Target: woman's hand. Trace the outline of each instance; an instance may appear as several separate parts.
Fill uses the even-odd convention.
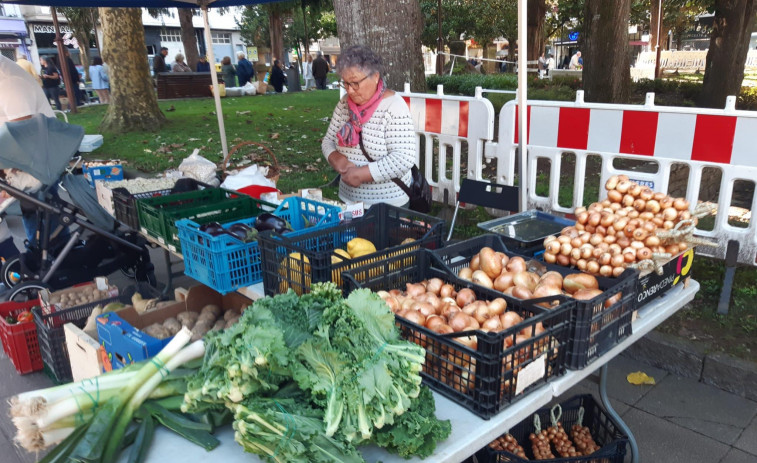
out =
[[[364,183],[374,181],[370,173],[368,166],[357,167],[353,166],[354,167],[348,168],[346,172],[341,174],[341,180],[348,185],[352,187],[358,187]]]
[[[336,151],[334,151],[328,156],[328,161],[331,165],[339,174],[344,175],[348,169],[356,167],[353,163],[347,159],[347,157]]]

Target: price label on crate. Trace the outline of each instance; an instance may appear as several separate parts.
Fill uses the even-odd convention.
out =
[[[344,219],[344,213],[348,211],[352,213],[352,219],[358,218],[364,216],[365,210],[363,202],[357,202],[359,203],[350,204],[342,211],[339,213],[339,217],[340,221]]]
[[[536,359],[517,374],[515,395],[519,395],[521,393],[528,387],[544,377],[546,370],[546,354],[543,354]]]

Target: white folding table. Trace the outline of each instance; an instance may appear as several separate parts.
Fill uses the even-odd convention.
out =
[[[459,463],[479,450],[504,432],[530,416],[536,411],[596,371],[600,370],[600,394],[604,408],[624,427],[624,423],[611,407],[606,391],[607,363],[691,301],[700,288],[698,282],[689,280],[687,285],[682,284],[673,288],[665,295],[653,301],[640,310],[632,325],[633,333],[584,369],[575,371],[570,370],[564,375],[530,392],[524,397],[488,420],[484,420],[439,394],[434,393],[438,418],[452,420],[452,434],[447,440],[439,444],[434,454],[425,460],[416,459],[406,460],[375,447],[361,447],[362,453],[367,462],[410,462]],[[221,445],[211,452],[207,452],[164,428],[158,427],[146,461],[151,462],[175,461],[183,463],[204,463],[208,461],[253,463],[262,461],[255,455],[244,453],[241,446],[234,442],[234,432],[229,425],[217,431],[216,435],[221,441]],[[638,451],[632,434],[626,427],[625,431],[630,437],[634,462],[638,460]],[[126,462],[128,456],[126,451],[118,462]]]

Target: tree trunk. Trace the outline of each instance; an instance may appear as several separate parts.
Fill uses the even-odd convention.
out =
[[[271,54],[272,52],[271,65],[275,59],[283,60],[283,23],[281,13],[275,9],[269,13],[269,28],[271,44]]]
[[[100,16],[102,23],[104,61],[108,63],[111,88],[111,101],[101,126],[101,130],[118,132],[139,131],[157,131],[166,120],[157,103],[157,99],[150,75],[145,43],[141,9],[131,8],[100,8]],[[123,40],[127,36],[130,40]]]
[[[90,81],[89,69],[90,65],[89,46],[89,41],[88,34],[83,34],[78,31],[74,35],[78,43],[80,55],[79,54],[80,61],[85,73],[85,80]]]
[[[304,43],[305,56],[300,57],[303,64],[306,60],[308,54],[309,56],[309,43],[310,41],[308,31],[307,20],[306,7],[303,5],[301,9],[303,17],[304,33],[305,38]]]
[[[546,0],[528,0],[527,6],[528,10],[527,27],[527,60],[532,61],[536,61],[545,50],[544,33],[544,25],[546,17]]]
[[[746,58],[757,5],[755,0],[715,0],[715,15],[709,49],[706,58],[705,72],[702,90],[699,98],[698,105],[703,107],[720,108],[724,107],[727,95],[739,95],[744,77],[744,71]]]
[[[382,56],[385,66],[385,80],[388,87],[402,92],[405,83],[409,82],[413,92],[425,92],[426,85],[420,37],[423,25],[423,20],[419,2],[415,0],[401,0],[390,2],[380,2],[373,0],[334,0],[334,9],[337,22],[340,45],[343,49],[351,45],[366,45]]]
[[[609,103],[626,103],[629,97],[630,73],[628,35],[628,27],[631,0],[618,0],[611,2],[603,0],[586,0],[585,9],[585,45],[582,56],[584,62],[583,71],[583,83],[586,101]]]
[[[199,55],[196,32],[193,23],[194,10],[187,8],[177,8],[179,21],[180,22],[182,43],[184,48],[185,61],[190,68],[195,71],[199,59]],[[212,46],[212,42],[211,44],[207,44],[207,46]]]

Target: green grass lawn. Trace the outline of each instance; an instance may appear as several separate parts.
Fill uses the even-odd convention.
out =
[[[335,174],[321,154],[321,140],[327,128],[329,119],[338,99],[339,92],[334,90],[248,97],[224,98],[222,104],[229,148],[243,141],[253,141],[265,144],[273,151],[282,169],[279,186],[283,192],[305,187],[315,187],[327,183]],[[202,156],[221,165],[222,152],[214,102],[209,98],[162,101],[158,103],[169,121],[159,131],[118,134],[104,132],[104,145],[87,157],[98,159],[121,159],[130,167],[146,173],[161,172],[169,168],[174,168],[195,149],[199,149]],[[105,105],[81,108],[79,114],[69,116],[69,122],[84,126],[87,134],[100,133],[98,129],[106,109]],[[271,159],[263,149],[246,147],[234,156],[232,162],[253,155],[259,163],[270,163]]]
[[[286,193],[300,188],[321,186],[331,180],[335,174],[321,154],[320,144],[331,114],[338,100],[337,90],[222,99],[227,135],[230,147],[243,141],[253,141],[265,144],[273,151],[282,169],[278,187]],[[146,173],[156,173],[176,166],[197,147],[204,157],[220,164],[222,157],[213,99],[169,100],[158,103],[169,121],[160,131],[122,134],[104,133],[104,145],[93,153],[89,158],[120,159],[129,166]],[[753,267],[738,268],[729,316],[719,316],[715,312],[724,272],[724,262],[697,257],[692,275],[700,282],[702,289],[688,310],[683,310],[661,327],[664,331],[706,343],[706,349],[725,352],[751,359],[757,347],[757,306],[753,303],[757,295],[757,270]],[[455,229],[454,238],[462,239],[482,233],[476,224],[491,218],[482,207],[461,211]],[[567,207],[572,203],[575,156],[567,153],[563,159],[558,200],[560,205]],[[96,134],[106,108],[101,106],[81,108],[80,114],[70,115],[69,122],[83,125],[89,134]],[[233,160],[252,155],[258,163],[271,163],[266,151],[254,149],[241,152]],[[546,173],[537,173],[536,193],[545,196],[550,195]],[[598,175],[595,180],[587,181],[586,190],[587,203],[597,199],[599,191]],[[434,213],[449,220],[452,208],[436,205]],[[598,172],[600,164],[598,159],[589,159],[588,167]],[[336,198],[336,188],[324,189],[326,197]]]

